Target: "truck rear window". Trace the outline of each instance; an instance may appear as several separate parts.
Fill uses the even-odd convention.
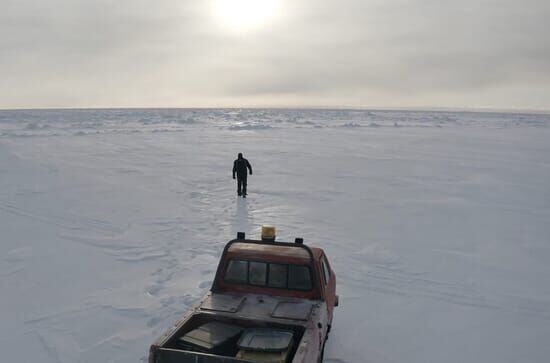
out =
[[[280,264],[269,264],[269,271],[268,286],[272,287],[281,288],[286,288],[287,284],[288,266]]]
[[[260,262],[249,262],[248,277],[249,275],[249,283],[254,285],[265,286],[266,282],[267,274],[267,264]]]
[[[305,266],[289,265],[288,280],[288,288],[293,289],[305,290],[311,288],[311,276],[309,272],[309,268]]]
[[[239,283],[247,283],[247,273],[248,265],[247,261],[230,260],[226,271],[225,278],[227,281]]]
[[[277,288],[283,288],[299,290],[312,290],[312,285],[311,272],[309,266],[297,265],[292,265],[242,260],[229,260],[224,276],[224,280],[231,283],[245,284]]]

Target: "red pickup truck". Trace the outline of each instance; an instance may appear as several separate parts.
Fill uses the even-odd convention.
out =
[[[301,238],[297,238],[294,243],[276,242],[272,239],[253,240],[245,238],[245,233],[239,232],[236,239],[229,241],[223,251],[211,289],[194,308],[189,311],[150,346],[149,363],[188,363],[284,362],[301,363],[322,362],[325,343],[332,324],[334,307],[338,305],[338,297],[335,292],[336,278],[323,250],[319,248],[306,246]]]

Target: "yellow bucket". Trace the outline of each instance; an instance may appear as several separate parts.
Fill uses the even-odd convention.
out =
[[[261,232],[261,236],[262,240],[275,240],[276,234],[276,230],[275,226],[271,225],[262,225]]]

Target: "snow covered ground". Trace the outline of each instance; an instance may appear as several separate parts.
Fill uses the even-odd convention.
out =
[[[145,361],[149,344],[208,289],[223,245],[240,230],[257,237],[262,223],[276,224],[280,241],[299,237],[326,250],[337,274],[340,299],[326,353],[326,362],[499,362],[548,362],[550,358],[550,115],[438,112],[327,110],[163,110],[126,110],[0,111],[0,349],[3,362],[56,363]],[[231,173],[232,161],[242,151],[254,167],[247,200],[237,199]]]

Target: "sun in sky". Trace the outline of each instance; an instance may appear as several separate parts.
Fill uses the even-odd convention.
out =
[[[279,0],[214,0],[214,10],[217,17],[222,25],[236,31],[244,31],[258,28],[265,24],[274,17]]]

